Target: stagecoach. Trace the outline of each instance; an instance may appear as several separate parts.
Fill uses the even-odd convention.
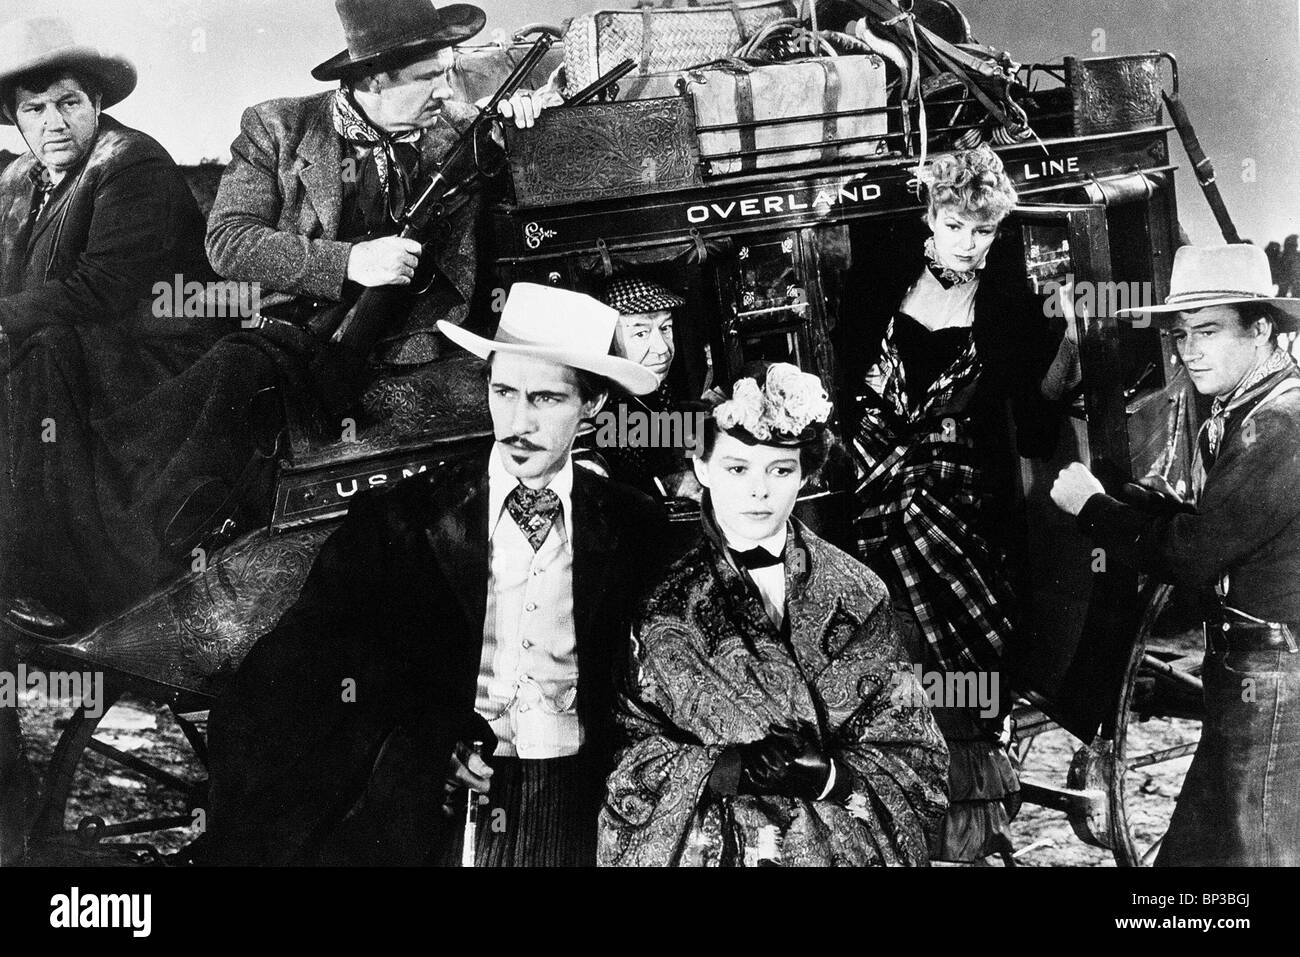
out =
[[[492,210],[498,283],[525,280],[584,288],[628,264],[662,278],[690,300],[677,322],[679,376],[691,392],[732,380],[751,359],[785,360],[835,381],[834,331],[854,320],[846,269],[857,258],[888,255],[892,229],[921,215],[913,174],[922,149],[936,150],[982,124],[968,93],[958,86],[919,102],[903,99],[884,105],[869,150],[784,163],[779,155],[754,164],[702,153],[689,97],[669,95],[632,106],[615,101],[549,111],[532,135],[511,135],[514,194]],[[1200,703],[1200,653],[1170,589],[1103,561],[1047,496],[1051,480],[1068,461],[1088,462],[1122,496],[1134,478],[1155,473],[1186,487],[1199,405],[1167,342],[1156,329],[1119,323],[1095,299],[1059,295],[1082,373],[1054,459],[1015,461],[1008,495],[1018,510],[1026,572],[1021,585],[1029,632],[1014,658],[1015,752],[1024,761],[1041,733],[1061,728],[1078,740],[1074,761],[1051,781],[1025,775],[1024,799],[1066,814],[1080,839],[1110,850],[1121,865],[1148,864],[1166,823],[1142,793],[1149,767],[1186,758],[1194,751]],[[61,645],[40,645],[11,634],[25,659],[54,669],[103,671],[110,701],[129,694],[167,705],[193,749],[194,776],[183,780],[95,737],[99,717],[82,707],[67,721],[45,775],[44,804],[33,835],[34,849],[139,840],[139,835],[202,823],[205,712],[250,647],[294,600],[318,548],[360,489],[391,483],[487,446],[491,432],[475,369],[467,358],[450,356],[422,372],[381,384],[372,404],[386,413],[340,441],[295,426],[264,438],[261,454],[275,461],[276,482],[265,525],[211,550],[196,550],[192,571],[127,612]],[[1017,88],[1036,137],[996,146],[1023,199],[998,241],[1016,245],[1027,282],[1044,291],[1114,282],[1163,297],[1179,235],[1174,179],[1178,165],[1159,94],[1178,94],[1174,58],[1156,53],[1023,66]],[[548,134],[602,125],[616,151],[602,161],[646,164],[631,153],[654,139],[657,175],[611,189],[529,178]],[[69,798],[85,782],[88,752],[180,793],[171,813],[139,820],[70,819]],[[799,514],[832,541],[845,542],[852,505],[845,478],[832,473],[800,501]],[[1176,720],[1186,740],[1140,755],[1129,745],[1134,725],[1149,718]],[[673,522],[688,537],[696,519],[690,503],[678,502]]]

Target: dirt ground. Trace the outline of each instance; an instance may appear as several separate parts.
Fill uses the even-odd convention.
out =
[[[95,753],[86,754],[78,768],[65,822],[71,827],[88,815],[96,815],[111,823],[139,817],[185,816],[190,813],[183,796],[173,789]],[[129,699],[119,702],[105,715],[95,736],[104,743],[190,782],[203,777],[198,760],[171,714],[144,701]],[[1031,866],[1115,866],[1110,851],[1083,843],[1075,834],[1063,813],[1026,803],[1013,824],[1017,864]],[[1129,772],[1127,807],[1141,844],[1147,844],[1164,829],[1190,758],[1185,758]],[[1081,742],[1060,729],[1036,737],[1022,768],[1022,778],[1063,787],[1072,756]],[[69,712],[28,697],[22,716],[29,757],[43,774]],[[1129,741],[1129,758],[1193,740],[1196,724],[1175,719],[1155,719],[1134,725]],[[113,843],[150,845],[162,854],[175,852],[200,834],[197,822],[187,828],[114,839]],[[86,861],[79,852],[63,850],[45,855],[46,862]]]

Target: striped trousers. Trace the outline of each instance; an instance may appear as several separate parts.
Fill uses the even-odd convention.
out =
[[[532,760],[509,757],[492,757],[489,762],[493,769],[488,804],[478,809],[475,860],[476,867],[566,867],[595,865],[597,820],[606,784],[602,768],[584,754],[552,759]],[[448,843],[439,863],[454,866],[460,863],[463,842],[459,826],[455,835]]]

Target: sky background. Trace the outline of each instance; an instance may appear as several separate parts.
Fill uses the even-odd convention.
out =
[[[1179,59],[1182,95],[1242,235],[1262,244],[1300,230],[1300,0],[1242,0],[1216,4],[1198,0],[958,0],[980,41],[1009,50],[1021,62],[1059,60],[1060,56],[1136,53],[1160,48],[1174,53]],[[194,163],[207,157],[227,161],[243,107],[267,98],[316,92],[325,87],[311,79],[308,70],[343,47],[342,31],[331,0],[0,0],[0,21],[35,15],[64,15],[99,43],[132,55],[142,73],[138,91],[111,112],[121,120],[155,135],[181,163]],[[551,22],[603,7],[632,7],[630,0],[601,4],[599,0],[481,0],[491,30],[510,32],[528,22]],[[1194,243],[1221,242],[1218,230],[1188,168],[1180,144],[1174,143],[1182,221]],[[0,149],[25,149],[12,128],[0,127]]]

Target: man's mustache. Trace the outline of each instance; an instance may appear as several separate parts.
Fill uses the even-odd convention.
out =
[[[527,451],[543,451],[544,447],[537,445],[522,437],[518,436],[513,436],[505,439],[498,440],[501,444]]]

